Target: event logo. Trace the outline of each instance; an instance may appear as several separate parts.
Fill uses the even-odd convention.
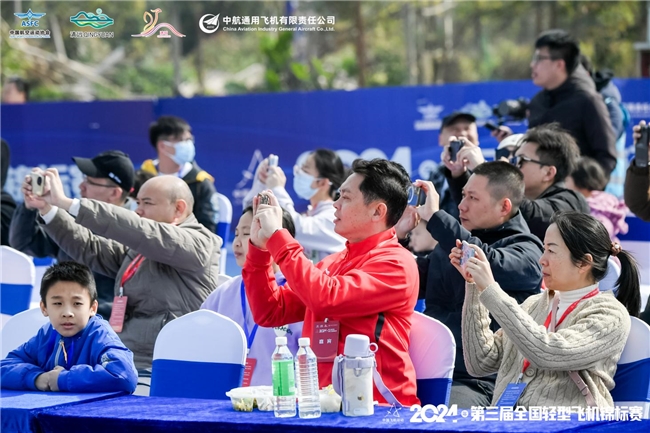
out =
[[[444,110],[444,106],[440,105],[435,105],[426,100],[416,102],[418,103],[417,111],[420,112],[423,118],[414,122],[414,128],[416,131],[437,130],[441,128],[442,121],[439,117],[440,113]]]
[[[110,26],[114,24],[114,20],[105,14],[103,14],[101,9],[97,9],[95,14],[83,11],[78,12],[75,16],[70,17],[70,21],[80,27],[91,27],[94,29],[102,29],[106,27]]]
[[[211,34],[217,31],[220,23],[219,18],[220,14],[215,15],[211,14],[206,14],[200,18],[199,22],[199,26],[201,30],[205,33]]]
[[[405,420],[401,416],[399,411],[403,408],[401,407],[397,407],[395,403],[393,403],[382,420],[382,422],[391,423],[395,423],[404,422]]]
[[[12,30],[14,29],[9,30],[9,38],[50,38],[50,29],[33,29],[40,26],[39,20],[47,14],[45,13],[34,13],[30,8],[27,13],[13,13],[17,18],[21,19],[21,27],[31,28],[28,30]]]
[[[492,108],[485,100],[481,100],[477,103],[473,103],[469,102],[462,106],[458,111],[472,114],[476,117],[477,121],[476,123],[480,126],[484,125],[486,120],[493,116]]]
[[[158,23],[158,14],[163,10],[158,8],[151,10],[156,16],[152,16],[149,12],[145,11],[143,18],[146,23],[142,32],[136,35],[132,35],[132,37],[150,37],[160,30],[161,32],[156,36],[159,38],[171,38],[169,31],[178,37],[184,37],[186,36],[175,29],[174,26],[168,23]],[[166,28],[170,31],[160,29]]]
[[[70,21],[79,27],[90,27],[97,30],[110,26],[114,24],[114,20],[105,14],[103,14],[101,9],[96,9],[95,14],[89,12],[81,11],[75,15],[70,17]],[[70,31],[70,38],[114,38],[114,32],[104,32],[90,31],[86,32],[82,31]]]

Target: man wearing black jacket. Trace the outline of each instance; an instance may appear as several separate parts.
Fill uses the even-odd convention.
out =
[[[550,30],[541,34],[534,45],[536,49],[530,65],[533,83],[544,88],[531,99],[529,107],[529,128],[548,123],[557,122],[574,137],[582,155],[588,156],[599,162],[609,177],[616,164],[616,140],[607,109],[602,97],[596,92],[595,84],[585,69],[579,63],[580,50],[577,42],[565,30]]]
[[[450,403],[463,408],[474,406],[490,406],[495,377],[477,379],[470,376],[465,367],[461,336],[461,320],[465,289],[465,279],[452,267],[448,255],[458,240],[480,246],[490,262],[492,271],[502,288],[520,303],[528,297],[539,292],[542,279],[541,267],[538,261],[543,252],[543,245],[529,230],[518,208],[524,199],[524,181],[521,172],[515,167],[505,162],[488,162],[478,166],[463,189],[463,198],[458,207],[460,222],[439,208],[439,197],[431,182],[417,181],[427,192],[427,202],[416,209],[419,217],[427,222],[427,229],[439,243],[428,257],[419,259],[420,284],[426,291],[426,314],[444,323],[453,332],[456,342],[456,359]],[[493,330],[498,329],[498,325],[492,321]]]
[[[566,188],[564,181],[572,171],[579,156],[579,150],[573,138],[567,132],[560,130],[557,124],[549,124],[530,129],[521,140],[521,144],[516,153],[518,166],[523,174],[525,186],[525,199],[521,202],[520,210],[532,233],[543,240],[553,214],[558,211],[567,210],[575,210],[587,213],[591,211],[583,196],[575,191]],[[469,177],[467,170],[471,170],[483,161],[479,148],[471,143],[466,143],[464,147],[465,162],[447,162],[450,190],[456,202],[460,202],[462,198],[462,189]]]

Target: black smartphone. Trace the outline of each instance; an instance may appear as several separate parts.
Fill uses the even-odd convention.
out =
[[[493,122],[491,121],[486,121],[484,125],[484,127],[491,131],[495,131],[499,129],[499,126]]]
[[[641,136],[639,140],[635,143],[635,165],[638,167],[648,167],[648,154],[650,135],[650,125],[646,125],[641,128]]]
[[[424,190],[418,187],[412,186],[409,190],[408,198],[409,202],[409,205],[414,206],[419,206],[424,204],[426,200],[426,194]]]
[[[455,140],[450,142],[449,146],[450,150],[449,152],[450,156],[450,160],[455,162],[457,158],[458,151],[464,146],[464,141],[462,140]]]

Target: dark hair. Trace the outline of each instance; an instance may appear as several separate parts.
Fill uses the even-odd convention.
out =
[[[606,276],[608,268],[608,259],[611,254],[613,245],[608,232],[602,223],[592,216],[576,211],[565,211],[555,213],[551,220],[551,224],[556,224],[562,238],[570,252],[572,262],[575,266],[586,263],[585,256],[589,253],[593,258],[591,270],[591,274],[595,281],[600,281]],[[619,288],[617,298],[626,308],[631,316],[638,317],[641,305],[641,301],[638,266],[632,255],[628,251],[620,250],[616,256],[621,264],[621,273],[616,283]]]
[[[1,146],[0,163],[1,168],[0,169],[0,189],[3,189],[8,175],[8,171],[10,166],[10,149],[8,143],[4,139],[0,139]]]
[[[542,32],[534,44],[536,49],[547,47],[553,60],[563,59],[565,63],[567,73],[571,74],[579,64],[579,60],[580,50],[578,41],[567,32],[560,29],[555,29]]]
[[[134,184],[132,189],[129,195],[134,198],[137,198],[137,194],[144,183],[155,176],[154,174],[150,172],[145,170],[140,169],[136,171],[134,179]]]
[[[600,164],[594,159],[585,156],[578,159],[576,166],[571,176],[576,187],[590,191],[603,191],[608,183],[608,180],[604,170]]]
[[[332,150],[320,148],[314,151],[312,154],[314,158],[314,162],[320,178],[327,178],[330,182],[330,188],[329,193],[332,198],[336,198],[337,193],[341,185],[347,177],[347,172],[339,156]]]
[[[352,172],[362,175],[365,178],[360,183],[359,188],[364,198],[364,203],[367,205],[374,201],[379,200],[383,201],[387,207],[386,223],[388,227],[392,227],[397,224],[408,204],[408,189],[412,186],[408,173],[401,164],[383,159],[377,158],[369,161],[368,160],[356,159],[353,163],[352,168]]]
[[[504,198],[510,199],[512,206],[512,210],[511,215],[514,215],[518,210],[524,198],[525,189],[524,178],[522,172],[518,168],[507,162],[503,161],[490,161],[478,165],[473,172],[473,175],[485,176],[488,180],[488,186],[491,197],[495,200],[500,200]]]
[[[49,289],[56,283],[61,281],[77,283],[88,291],[90,298],[91,304],[97,300],[97,291],[94,277],[90,269],[85,265],[70,261],[59,263],[48,268],[42,278],[40,291],[41,301],[46,305],[46,299]]]
[[[184,119],[174,116],[160,116],[158,120],[152,123],[149,128],[149,139],[153,147],[156,147],[158,141],[161,136],[174,137],[182,135],[183,133],[187,131],[191,133],[191,127]]]
[[[577,161],[580,156],[580,151],[573,137],[567,132],[559,127],[559,123],[555,123],[545,124],[528,130],[520,142],[531,142],[537,144],[537,148],[536,153],[543,164],[556,167],[555,183],[564,181],[573,171]]]
[[[23,93],[25,97],[25,100],[28,101],[29,100],[29,96],[30,86],[28,82],[20,77],[14,76],[14,77],[7,78],[6,83],[10,83],[14,85],[16,87],[17,91]]]
[[[295,238],[296,231],[294,222],[292,217],[290,213],[282,207],[282,227],[288,230],[291,236]],[[252,214],[253,210],[253,206],[249,206],[244,208],[241,215],[243,215],[249,212]]]

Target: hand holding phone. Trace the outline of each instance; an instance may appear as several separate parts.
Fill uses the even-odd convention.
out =
[[[426,193],[423,189],[419,187],[411,186],[408,192],[408,199],[409,205],[414,206],[419,206],[424,204],[426,200]]]
[[[269,167],[273,167],[278,166],[278,161],[279,159],[277,155],[271,154],[270,153],[268,160],[269,158]]]
[[[475,256],[475,252],[466,241],[463,241],[462,244],[462,249],[461,247],[462,255],[460,261],[461,268],[464,270],[466,269],[466,266],[469,260]]]
[[[464,146],[464,140],[460,139],[459,140],[455,140],[451,141],[449,145],[449,149],[450,161],[455,162],[456,162],[457,158],[458,151]]]
[[[31,178],[32,194],[36,196],[41,196],[44,194],[45,180],[44,176],[40,173],[32,172],[30,174]]]
[[[638,167],[647,167],[649,162],[649,158],[648,151],[649,153],[650,131],[650,126],[646,124],[640,126],[640,131],[641,136],[639,140],[635,142],[635,165]]]

